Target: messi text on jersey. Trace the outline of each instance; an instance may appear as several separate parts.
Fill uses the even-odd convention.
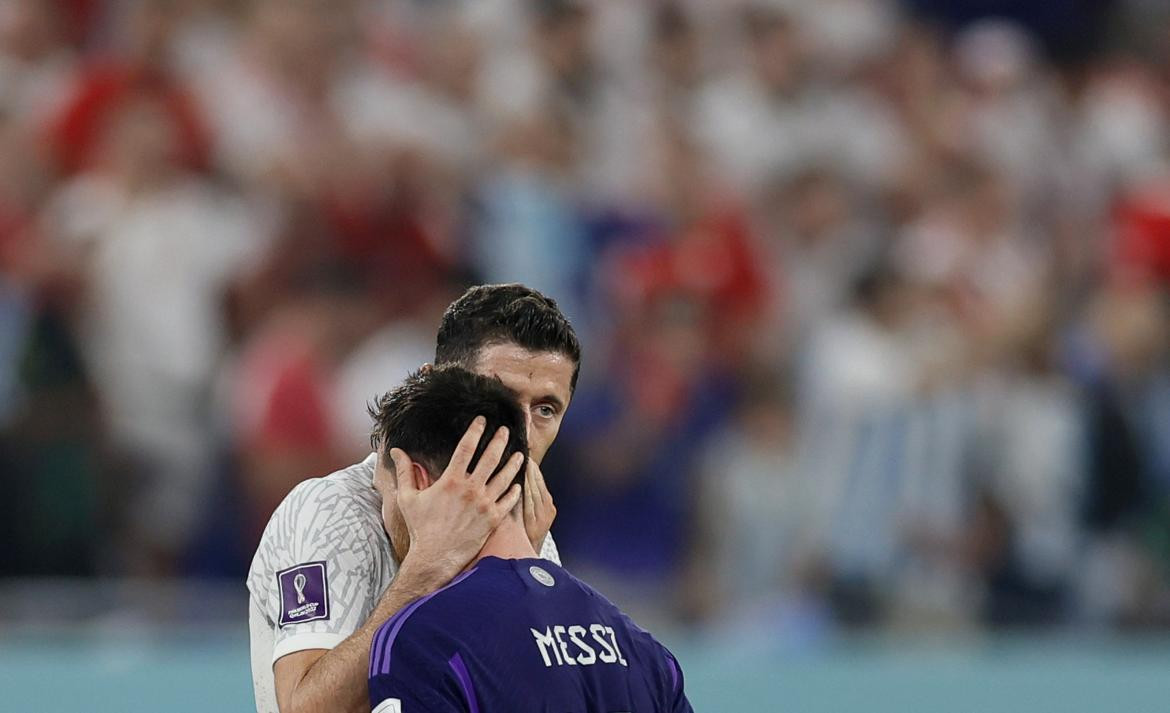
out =
[[[546,667],[558,666],[593,665],[599,663],[629,666],[618,644],[614,628],[599,624],[593,624],[587,627],[580,625],[564,626],[558,625],[545,628],[543,632],[530,628]]]

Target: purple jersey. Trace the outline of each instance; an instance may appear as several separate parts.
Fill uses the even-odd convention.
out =
[[[373,639],[369,684],[371,708],[380,713],[693,713],[684,693],[682,671],[669,651],[596,591],[548,560],[486,557],[443,589],[416,601],[383,624]]]

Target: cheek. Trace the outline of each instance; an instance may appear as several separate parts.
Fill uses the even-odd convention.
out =
[[[394,511],[390,515],[389,532],[388,532],[395,555],[400,561],[406,554],[410,545],[409,531],[400,510],[394,507]]]
[[[542,424],[538,424],[530,431],[529,442],[530,447],[533,452],[542,455],[550,448],[559,431],[560,424],[559,421]]]

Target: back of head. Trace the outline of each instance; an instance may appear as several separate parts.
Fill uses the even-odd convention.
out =
[[[473,286],[448,307],[442,319],[438,333],[435,360],[436,365],[455,364],[473,370],[481,349],[494,344],[512,343],[533,352],[554,352],[571,358],[575,366],[571,387],[575,389],[581,357],[581,347],[573,327],[552,299],[535,290],[519,284]]]
[[[387,460],[391,448],[399,448],[427,470],[433,480],[446,469],[456,447],[473,420],[478,416],[486,418],[486,426],[469,467],[472,471],[491,439],[501,426],[509,429],[508,442],[500,461],[501,467],[515,452],[528,453],[524,415],[513,392],[497,380],[475,374],[457,366],[446,366],[414,372],[399,386],[378,399],[369,409],[374,422],[371,439],[374,446]],[[521,468],[515,480],[522,485],[525,469]]]

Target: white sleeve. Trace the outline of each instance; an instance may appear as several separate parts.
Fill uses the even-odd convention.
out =
[[[279,713],[275,693],[273,663],[271,656],[273,649],[273,629],[267,617],[253,597],[249,600],[249,622],[251,662],[255,701],[257,713]]]
[[[540,553],[540,557],[560,566],[561,562],[558,549],[550,532],[546,536],[542,544]]]
[[[254,599],[262,609],[274,632],[271,662],[293,652],[309,649],[332,649],[349,636],[364,623],[377,600],[375,564],[378,560],[377,543],[372,541],[363,510],[344,486],[322,479],[312,479],[299,484],[277,509],[265,530],[249,575],[248,585]]]

